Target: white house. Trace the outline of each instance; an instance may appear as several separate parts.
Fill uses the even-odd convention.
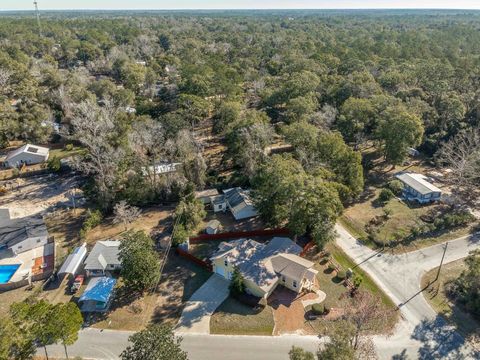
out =
[[[153,166],[144,167],[141,169],[142,173],[143,176],[156,175],[163,175],[177,172],[179,168],[180,168],[182,164],[180,163],[168,163],[164,162],[166,163],[159,163]]]
[[[396,178],[402,182],[404,186],[403,193],[404,198],[410,201],[416,201],[422,204],[440,200],[443,192],[439,188],[427,181],[427,177],[421,174],[415,173],[401,173],[396,175]]]
[[[30,144],[26,144],[19,148],[8,153],[4,161],[4,166],[13,168],[14,167],[19,167],[24,164],[29,165],[41,163],[47,161],[49,156],[49,149],[45,147],[42,147]]]
[[[41,217],[23,217],[25,218],[5,219],[0,220],[0,250],[7,250],[16,255],[47,244],[49,239],[49,236],[46,225]]]
[[[85,261],[85,268],[87,276],[91,277],[96,276],[103,276],[109,271],[113,271],[121,269],[121,263],[119,259],[119,251],[120,241],[98,241],[95,245]]]
[[[214,272],[227,279],[231,279],[235,269],[239,270],[244,279],[244,283],[247,292],[258,297],[268,298],[279,284],[299,294],[302,290],[313,290],[318,284],[316,277],[318,271],[314,269],[314,263],[300,257],[302,248],[288,238],[276,237],[266,244],[262,244],[253,240],[242,239],[221,243],[217,251],[211,259]]]
[[[239,187],[224,190],[224,194],[211,198],[212,206],[215,212],[223,211],[224,213],[228,208],[236,220],[240,220],[248,218],[257,216],[258,214],[250,197],[250,190],[244,190]]]

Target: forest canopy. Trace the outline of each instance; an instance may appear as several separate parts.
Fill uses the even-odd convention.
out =
[[[106,210],[124,198],[134,204],[167,197],[192,182],[199,188],[218,180],[212,179],[219,170],[211,168],[204,158],[197,130],[210,120],[215,132],[226,145],[225,158],[241,176],[239,181],[249,183],[265,164],[269,146],[283,138],[294,147],[294,156],[315,184],[321,179],[334,186],[343,201],[358,195],[363,188],[363,173],[358,147],[368,141],[374,142],[383,152],[385,160],[393,165],[401,163],[406,157],[408,147],[415,147],[432,157],[458,133],[478,129],[480,113],[480,12],[440,11],[228,11],[193,13],[186,12],[43,12],[41,32],[32,13],[5,12],[0,19],[0,146],[5,147],[12,139],[46,144],[66,137],[88,149],[80,169],[93,177],[92,192]],[[160,178],[154,173],[145,177],[142,170],[161,161],[182,163],[181,175]]]

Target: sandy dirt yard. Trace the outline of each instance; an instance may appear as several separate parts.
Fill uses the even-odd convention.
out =
[[[0,208],[9,208],[11,217],[16,218],[39,214],[44,214],[60,208],[68,208],[73,207],[75,197],[76,207],[83,203],[82,191],[79,189],[78,178],[70,176],[61,176],[53,174],[45,175],[17,179],[0,182],[0,187],[4,186],[7,190],[6,194],[0,197]]]

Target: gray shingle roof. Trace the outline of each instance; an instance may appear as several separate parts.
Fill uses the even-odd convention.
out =
[[[85,261],[85,270],[105,270],[108,265],[120,265],[119,254],[119,249],[120,241],[98,241],[95,245]]]
[[[424,195],[434,192],[442,192],[439,188],[425,180],[425,176],[415,173],[402,173],[396,175],[397,180],[398,179],[421,194]]]
[[[24,217],[26,218],[8,219],[2,219],[0,226],[0,246],[11,247],[27,239],[35,237],[41,237],[48,236],[47,228],[42,218],[40,217]]]
[[[224,242],[220,244],[219,249],[211,259],[224,258],[230,263],[238,267],[244,278],[250,280],[256,284],[266,292],[272,288],[278,279],[277,272],[272,261],[275,256],[281,254],[292,254],[296,255],[303,251],[301,247],[288,238],[275,237],[267,244],[261,244],[253,240],[241,239],[229,242]],[[293,265],[289,270],[293,270]]]

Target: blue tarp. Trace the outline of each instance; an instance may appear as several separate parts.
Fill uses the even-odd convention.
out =
[[[84,292],[80,298],[78,302],[89,301],[94,301],[107,303],[109,300],[117,280],[109,277],[97,277],[91,279]]]

